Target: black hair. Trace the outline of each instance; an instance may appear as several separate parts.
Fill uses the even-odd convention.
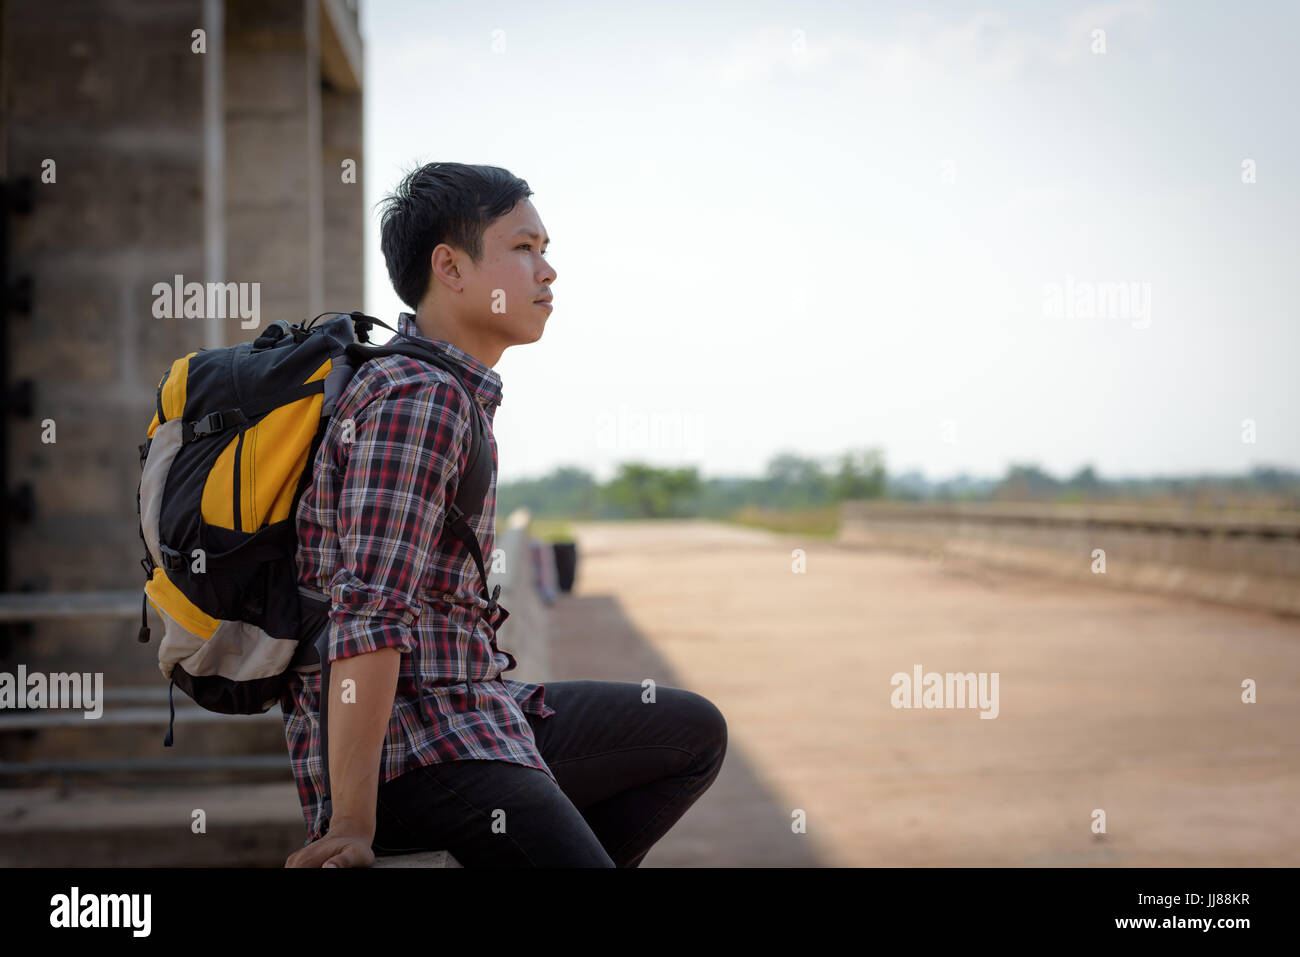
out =
[[[430,252],[442,242],[466,252],[476,265],[481,259],[483,232],[492,222],[511,211],[519,201],[533,194],[527,183],[501,167],[452,163],[429,163],[409,172],[385,200],[381,223],[381,245],[391,282],[400,299],[414,312],[428,288],[431,274]]]

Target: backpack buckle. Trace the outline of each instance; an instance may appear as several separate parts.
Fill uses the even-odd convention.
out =
[[[510,615],[509,611],[499,604],[498,600],[502,585],[497,584],[491,593],[487,606],[488,620],[493,632],[492,644],[495,648],[495,633]]]
[[[241,409],[236,408],[223,411],[210,413],[196,420],[186,423],[183,428],[183,441],[187,443],[196,439],[219,433],[247,421],[248,417]]]
[[[374,321],[359,310],[353,310],[349,315],[353,323],[355,339],[359,342],[365,344],[370,343],[369,332],[373,329]]]
[[[188,564],[186,557],[179,552],[165,545],[160,543],[159,548],[162,560],[161,563],[166,570],[172,572],[179,572],[185,570]]]
[[[194,423],[193,434],[196,437],[206,436],[223,430],[223,415],[220,411],[208,414]]]

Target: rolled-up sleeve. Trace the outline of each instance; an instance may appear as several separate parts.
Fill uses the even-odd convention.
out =
[[[409,653],[417,640],[414,625],[420,613],[419,590],[434,558],[434,548],[443,527],[445,508],[457,491],[460,455],[470,430],[469,409],[456,386],[423,375],[418,381],[392,384],[358,411],[352,422],[353,440],[339,446],[344,472],[338,503],[339,565],[332,579],[328,656],[334,660],[394,647]]]

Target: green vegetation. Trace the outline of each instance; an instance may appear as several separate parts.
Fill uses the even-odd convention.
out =
[[[686,503],[698,496],[701,484],[695,469],[659,469],[638,463],[621,465],[618,475],[602,489],[604,499],[615,507],[623,509],[629,514],[650,518],[666,517],[682,513]]]
[[[806,537],[833,540],[839,532],[840,515],[838,506],[824,506],[786,511],[769,510],[755,507],[745,507],[730,515],[730,520],[738,524],[790,534],[799,534]]]
[[[570,524],[562,520],[552,519],[538,519],[530,522],[529,527],[529,534],[534,538],[544,543],[566,542],[575,541],[574,533]]]
[[[839,455],[825,471],[819,461],[785,453],[772,459],[762,477],[702,479],[695,468],[660,468],[640,462],[623,463],[610,481],[600,484],[588,473],[572,467],[561,468],[545,478],[501,484],[498,490],[498,514],[506,515],[516,507],[528,507],[536,518],[593,519],[695,517],[726,519],[742,508],[753,507],[773,512],[833,506],[848,498],[880,498],[887,488],[883,456],[876,450],[859,450]]]
[[[702,478],[694,467],[661,468],[640,462],[623,463],[610,481],[601,484],[580,468],[564,467],[543,478],[501,484],[498,490],[498,515],[506,515],[519,506],[528,507],[548,540],[560,540],[572,532],[553,520],[679,518],[714,518],[804,534],[833,534],[839,502],[851,499],[886,499],[904,501],[979,501],[1164,505],[1217,510],[1290,510],[1300,508],[1300,472],[1261,466],[1244,475],[1102,479],[1090,465],[1061,481],[1033,465],[1013,464],[1001,479],[958,476],[938,483],[915,472],[889,476],[879,449],[855,449],[822,461],[787,452],[771,457],[761,477]]]

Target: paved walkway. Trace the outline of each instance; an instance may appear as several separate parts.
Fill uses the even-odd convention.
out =
[[[827,866],[917,865],[1300,866],[1300,752],[1300,621],[1194,602],[993,571],[980,566],[864,551],[710,523],[577,524],[580,555],[577,587],[554,606],[554,677],[643,680],[696,690],[713,700],[729,719],[729,759],[714,786],[649,854],[644,865]],[[926,672],[998,672],[1000,714],[981,720],[975,710],[896,710],[890,705],[891,676],[920,664]],[[1241,703],[1241,681],[1257,680],[1259,703]],[[790,570],[795,547],[806,549],[806,574]],[[795,808],[807,814],[807,834],[790,832]],[[1107,834],[1091,832],[1093,809],[1105,810]]]

